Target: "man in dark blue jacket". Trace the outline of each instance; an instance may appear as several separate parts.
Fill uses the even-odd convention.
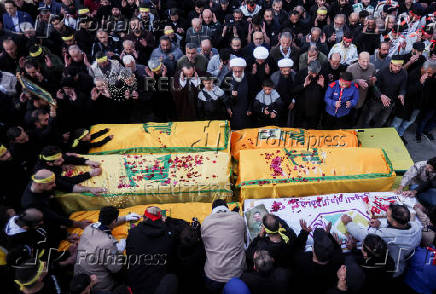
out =
[[[3,15],[3,23],[4,29],[5,31],[16,32],[20,32],[20,24],[24,22],[28,22],[33,23],[33,21],[30,15],[25,12],[21,11],[18,11],[16,5],[13,1],[6,1],[4,5],[5,5],[6,14],[5,12]]]
[[[352,74],[348,72],[341,72],[340,79],[334,82],[329,85],[324,98],[326,105],[326,113],[324,116],[324,122],[323,127],[329,129],[338,129],[350,127],[350,110],[357,105],[359,98],[358,86],[354,82],[352,85]]]

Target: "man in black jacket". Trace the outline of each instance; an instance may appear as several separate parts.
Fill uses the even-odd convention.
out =
[[[374,94],[375,98],[369,101],[369,107],[366,113],[363,113],[363,123],[365,128],[370,127],[370,123],[374,118],[374,127],[382,127],[388,120],[394,108],[396,103],[400,103],[404,106],[404,99],[406,92],[408,74],[403,68],[403,57],[395,54],[392,58],[390,66],[383,69],[376,74],[376,84],[374,88]]]
[[[76,156],[77,155],[62,154],[61,149],[56,146],[45,146],[42,151],[39,159],[35,167],[35,171],[44,169],[49,170],[55,174],[56,180],[56,184],[60,190],[67,192],[83,193],[88,192],[95,194],[101,193],[105,191],[105,188],[93,187],[87,187],[79,185],[81,183],[91,178],[91,177],[101,175],[100,163]],[[88,165],[93,168],[88,172],[75,176],[62,176],[63,166],[68,164],[79,165]]]
[[[127,267],[128,274],[127,283],[131,288],[133,293],[151,293],[155,294],[162,293],[170,294],[177,293],[178,289],[178,282],[177,277],[171,272],[174,272],[175,253],[177,236],[170,227],[167,221],[172,222],[163,215],[161,209],[152,206],[147,208],[144,213],[144,221],[134,228],[129,231],[126,242],[126,252],[129,263]]]

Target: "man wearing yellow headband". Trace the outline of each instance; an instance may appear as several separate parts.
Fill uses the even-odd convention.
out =
[[[404,60],[402,55],[393,55],[389,66],[382,69],[376,74],[376,83],[374,89],[374,93],[375,99],[370,100],[369,107],[366,113],[364,113],[364,128],[368,128],[372,119],[374,119],[374,127],[382,127],[386,122],[396,107],[400,109],[404,108],[404,98],[407,91],[407,71],[403,68]]]
[[[155,18],[154,14],[150,12],[150,8],[148,7],[144,7],[144,6],[139,8],[139,15],[137,16],[143,23],[144,29],[151,32],[153,31],[154,24],[154,20]]]
[[[55,146],[45,146],[41,152],[40,157],[35,167],[36,170],[45,169],[52,171],[56,177],[56,185],[58,189],[65,192],[88,193],[98,194],[104,192],[105,188],[93,187],[88,187],[82,186],[79,184],[93,177],[101,175],[102,171],[100,167],[100,163],[96,162],[80,157],[72,155],[66,155],[62,154],[60,148]],[[91,167],[91,170],[82,174],[74,176],[69,176],[63,175],[63,165],[87,165]]]
[[[262,220],[263,226],[259,234],[250,244],[247,250],[247,259],[249,264],[248,266],[252,265],[254,254],[257,250],[265,250],[269,252],[276,262],[277,267],[288,267],[289,257],[290,259],[291,248],[296,238],[294,231],[282,220],[278,217],[271,214],[266,214]]]
[[[59,208],[54,198],[54,189],[56,186],[56,177],[54,173],[47,169],[40,169],[35,172],[31,178],[31,181],[24,192],[21,199],[21,205],[24,209],[31,208],[36,208],[42,212],[44,216],[44,223],[50,224],[49,229],[49,236],[50,234],[50,229],[52,229],[55,234],[59,232],[61,226],[68,227],[75,227],[84,228],[90,223],[86,221],[78,222],[70,220]],[[63,236],[59,235],[60,240]]]

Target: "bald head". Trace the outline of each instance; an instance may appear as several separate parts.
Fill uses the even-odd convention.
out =
[[[359,54],[358,61],[359,66],[364,70],[366,70],[367,69],[369,65],[369,61],[370,57],[369,53],[364,51]]]
[[[206,40],[202,40],[201,43],[201,47],[203,50],[212,49],[212,44],[210,40],[208,39],[204,39]]]
[[[332,68],[333,69],[337,69],[339,67],[341,59],[341,57],[339,53],[333,53],[330,57],[329,61],[330,65]]]
[[[41,211],[35,208],[30,208],[25,210],[23,214],[19,216],[19,218],[18,222],[21,228],[22,227],[33,227],[38,225],[42,223],[44,215]]]
[[[264,39],[263,34],[262,32],[254,32],[253,35],[253,42],[255,46],[259,46],[263,44],[264,43]]]

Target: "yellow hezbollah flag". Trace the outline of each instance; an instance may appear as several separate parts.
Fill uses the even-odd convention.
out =
[[[396,176],[390,161],[382,149],[374,148],[318,148],[308,150],[303,148],[289,149],[285,148],[279,149],[265,149],[245,150],[241,151],[238,178],[236,185],[240,190],[241,201],[253,198],[278,198],[335,193],[339,191],[345,192],[387,191],[391,189]]]
[[[123,209],[120,209],[120,216],[124,216],[130,213],[136,213],[141,216],[143,215],[146,208],[150,206],[157,206],[162,210],[166,210],[166,215],[170,217],[182,219],[190,223],[195,216],[202,223],[207,215],[211,214],[212,208],[210,203],[202,203],[194,202],[192,203],[183,203],[161,204],[139,205]],[[69,218],[75,221],[80,221],[89,220],[93,222],[98,222],[99,210],[91,210],[89,211],[78,211],[72,214]],[[126,223],[117,227],[111,232],[116,239],[124,239],[127,237],[128,231],[133,225],[129,223]],[[59,247],[59,250],[64,251],[69,247],[70,243],[66,241],[62,241]],[[230,210],[239,206],[241,214],[242,211],[240,203],[233,202],[228,204]],[[82,234],[83,230],[78,228],[69,228],[67,232],[73,233]]]
[[[358,147],[358,143],[357,132],[353,130],[309,130],[289,128],[280,128],[273,126],[266,126],[268,127],[261,128],[245,129],[232,132],[231,139],[231,155],[237,160],[239,160],[239,154],[241,150],[252,149],[277,148],[296,148],[347,147]]]
[[[113,139],[101,147],[92,148],[89,154],[115,154],[138,153],[172,153],[193,152],[216,151],[229,152],[230,148],[230,127],[228,121],[197,121],[195,122],[179,122],[157,123],[133,124],[102,124],[94,125],[91,129],[91,135],[103,129],[109,128],[108,135],[114,135]]]
[[[97,196],[87,193],[73,193],[57,194],[57,198],[67,212],[80,210],[99,209],[106,205],[112,205],[121,208],[142,204],[156,203],[199,202],[211,202],[216,199],[223,198],[230,201],[233,193],[230,187],[230,154],[222,152],[204,152],[200,153],[167,154],[119,155],[89,155],[85,158],[101,163],[102,175],[90,179],[82,183],[81,186],[98,187],[105,187],[107,191]],[[64,176],[74,176],[89,170],[89,166],[76,166],[74,170],[65,171]]]

